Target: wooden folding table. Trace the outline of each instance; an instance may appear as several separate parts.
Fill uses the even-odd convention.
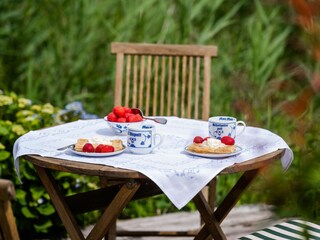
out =
[[[129,170],[111,167],[103,165],[84,163],[35,155],[26,155],[25,159],[31,162],[34,166],[56,209],[71,239],[85,239],[76,221],[75,216],[77,214],[99,209],[103,209],[103,213],[89,234],[86,239],[102,239],[112,227],[117,218],[129,201],[156,195],[163,193],[158,186],[153,183],[148,177],[136,171]],[[195,204],[204,223],[201,228],[194,234],[196,239],[206,239],[210,235],[215,239],[227,239],[221,228],[220,224],[236,204],[243,193],[261,171],[284,154],[284,150],[282,149],[244,162],[239,164],[235,164],[223,170],[220,174],[230,174],[242,172],[242,175],[234,186],[214,212],[201,191],[192,200]],[[61,191],[58,183],[51,173],[52,170],[92,176],[98,176],[106,182],[105,187],[99,189],[70,196],[64,196]],[[184,233],[178,232],[162,232],[156,235],[175,236],[179,236]],[[121,235],[150,235],[150,232],[121,233]]]

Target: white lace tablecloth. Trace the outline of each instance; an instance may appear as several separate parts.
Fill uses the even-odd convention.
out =
[[[90,120],[81,120],[37,131],[32,131],[22,136],[15,142],[13,153],[15,161],[15,166],[17,173],[20,179],[19,162],[19,157],[30,154],[35,154],[43,156],[59,158],[74,161],[105,165],[139,171],[148,177],[158,185],[176,207],[180,209],[184,206],[212,179],[221,171],[227,167],[235,163],[239,163],[274,151],[280,149],[286,149],[284,154],[281,160],[283,169],[286,170],[290,165],[293,159],[293,155],[292,151],[283,139],[277,135],[267,130],[253,127],[247,127],[244,133],[236,139],[236,144],[243,148],[241,154],[231,157],[219,159],[211,159],[188,155],[184,150],[185,146],[191,143],[195,135],[208,136],[208,123],[204,121],[193,120],[174,117],[167,117],[168,121],[167,125],[161,125],[148,120],[148,123],[156,125],[156,131],[163,136],[163,144],[151,154],[143,155],[135,155],[130,153],[127,148],[122,154],[110,157],[100,157],[94,158],[84,157],[73,154],[70,150],[58,151],[55,149],[74,143],[79,138],[89,138],[95,136],[110,136],[110,138],[121,138],[126,145],[126,136],[115,136],[111,129],[103,119]]]

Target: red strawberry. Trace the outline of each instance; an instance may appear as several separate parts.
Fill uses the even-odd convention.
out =
[[[101,151],[104,146],[103,144],[99,144],[95,149],[96,154],[97,153],[101,153]]]
[[[102,153],[110,152],[114,152],[115,150],[113,146],[109,145],[104,145],[101,150]]]
[[[234,145],[235,144],[235,140],[231,137],[229,136],[225,136],[221,138],[221,142],[225,144],[226,145]]]
[[[94,152],[95,150],[94,146],[90,143],[87,143],[83,146],[82,151],[85,152]]]
[[[126,111],[125,116],[127,122],[128,122],[128,118],[130,115],[134,115],[131,113],[127,113]]]
[[[136,118],[134,114],[132,114],[127,117],[127,122],[136,122]]]
[[[135,118],[137,122],[143,121],[143,119],[141,115],[139,114],[135,114]]]
[[[206,137],[202,140],[204,141],[208,140],[210,137],[208,137],[210,136]]]
[[[117,122],[126,122],[126,118],[122,117],[118,118]]]
[[[124,107],[125,114],[126,113],[132,113],[132,112],[131,108],[127,107]]]
[[[115,122],[117,122],[117,117],[115,113],[111,112],[107,115],[107,117],[108,121]]]
[[[112,112],[115,113],[115,114],[118,118],[123,117],[124,117],[125,112],[125,108],[121,106],[117,106],[113,108]]]
[[[193,140],[193,142],[199,144],[203,142],[204,141],[202,137],[198,136],[196,136]]]

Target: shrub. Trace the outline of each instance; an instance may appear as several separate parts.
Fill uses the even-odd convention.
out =
[[[29,131],[51,126],[67,121],[86,116],[82,108],[70,108],[63,110],[56,108],[49,103],[43,104],[33,104],[31,100],[19,97],[15,93],[5,94],[0,91],[0,173],[0,177],[12,180],[15,184],[16,190],[16,199],[13,203],[14,210],[19,230],[22,236],[28,236],[29,239],[38,236],[44,236],[48,233],[55,233],[64,235],[65,231],[55,210],[31,163],[24,161],[20,161],[20,166],[22,185],[18,180],[14,169],[12,151],[15,140]],[[54,173],[56,178],[58,178],[64,191],[69,194],[80,192],[84,190],[93,189],[97,188],[97,179],[61,172],[59,173]],[[78,219],[80,225],[86,225],[96,219],[98,213],[94,212]]]

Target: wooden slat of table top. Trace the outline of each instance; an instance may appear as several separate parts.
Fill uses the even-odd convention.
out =
[[[229,174],[233,173],[242,172],[259,168],[266,166],[279,159],[284,155],[285,149],[280,149],[268,154],[264,155],[241,163],[235,164],[223,170],[222,170],[220,174]]]
[[[46,168],[60,171],[86,175],[93,176],[99,176],[118,179],[120,178],[125,179],[143,179],[148,177],[138,172],[130,170],[118,168],[113,167],[104,165],[87,163],[73,161],[54,158],[48,157],[43,157],[36,155],[28,155],[24,158],[29,161],[35,165]]]
[[[60,171],[69,172],[80,174],[95,176],[102,176],[110,178],[121,178],[125,179],[129,178],[136,179],[146,179],[147,177],[143,174],[136,171],[118,168],[115,168],[110,166],[95,164],[78,162],[74,161],[60,159],[47,157],[43,157],[36,155],[28,155],[24,157],[32,163],[38,166]],[[280,158],[284,153],[285,149],[280,149],[273,152],[247,161],[230,166],[223,170],[220,174],[228,174],[246,171],[259,168],[268,165],[274,161]]]

